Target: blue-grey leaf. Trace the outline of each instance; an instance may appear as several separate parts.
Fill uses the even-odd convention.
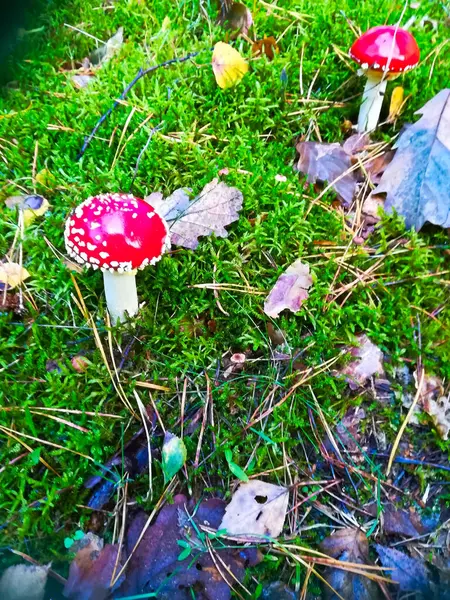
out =
[[[381,561],[382,565],[388,569],[392,569],[389,574],[393,581],[397,582],[400,591],[407,592],[414,592],[423,594],[426,598],[433,597],[429,571],[424,562],[415,558],[412,558],[397,550],[377,544],[375,547]]]
[[[395,209],[399,215],[404,217],[406,226],[418,230],[427,222],[446,228],[450,227],[450,89],[443,89],[416,113],[422,115],[419,121],[407,128],[400,136],[394,147],[397,151],[392,162],[388,165],[374,194],[386,194],[385,210],[389,212]]]

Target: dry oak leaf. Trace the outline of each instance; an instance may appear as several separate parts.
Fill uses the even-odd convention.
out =
[[[0,580],[0,596],[1,600],[44,600],[45,589],[50,565],[46,566],[40,566],[19,564],[7,568],[3,573]]]
[[[379,597],[378,586],[372,581],[363,576],[338,568],[327,568],[324,573],[325,579],[335,592],[332,592],[328,586],[324,586],[325,598],[335,600],[339,598],[358,600],[375,600]],[[364,564],[369,562],[369,546],[367,538],[364,532],[358,529],[346,528],[337,531],[323,540],[320,547],[321,551],[338,560],[353,563]]]
[[[286,270],[278,279],[274,286],[267,297],[264,304],[264,312],[269,316],[273,318],[277,318],[282,310],[288,309],[293,312],[298,312],[302,304],[308,297],[308,290],[312,284],[312,279],[309,269],[309,265],[303,263],[300,259],[291,264]]]
[[[386,194],[385,210],[388,212],[394,210],[405,219],[405,227],[420,230],[426,222],[446,228],[450,228],[450,187],[449,183],[450,163],[450,89],[443,89],[416,113],[422,115],[419,121],[405,129],[394,146],[397,150],[393,159],[386,169],[374,194]]]
[[[219,237],[228,237],[225,227],[238,219],[243,202],[243,195],[237,188],[231,187],[216,178],[207,184],[199,195],[191,201],[184,189],[177,190],[170,196],[164,200],[160,193],[154,193],[145,199],[151,203],[156,212],[168,222],[170,233],[170,240],[172,244],[195,250],[199,243],[198,237],[214,234]]]
[[[218,85],[223,89],[227,89],[238,84],[247,72],[249,67],[247,63],[236,49],[229,45],[223,42],[218,42],[214,47],[212,59],[212,68]]]
[[[242,536],[246,539],[260,541],[268,541],[279,536],[282,532],[289,500],[289,492],[287,488],[255,479],[248,482],[240,484],[227,507],[219,529],[225,529],[230,536]]]
[[[365,334],[361,334],[356,337],[357,346],[348,348],[349,352],[354,359],[343,368],[339,373],[345,375],[351,389],[356,389],[364,384],[375,374],[381,375],[384,373],[383,360],[383,352],[374,344],[370,340]]]
[[[18,286],[31,275],[29,273],[25,268],[21,267],[18,263],[10,262],[6,262],[4,263],[0,263],[0,289],[10,289],[14,288]]]

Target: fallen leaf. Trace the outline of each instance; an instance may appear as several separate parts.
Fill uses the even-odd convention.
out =
[[[164,200],[161,194],[155,193],[146,198],[154,208],[169,224],[171,240],[172,244],[195,250],[199,243],[198,237],[214,234],[219,237],[227,237],[228,234],[225,227],[238,219],[238,212],[242,209],[243,195],[239,190],[215,179],[206,185],[200,194],[191,201],[184,190],[178,190]]]
[[[386,572],[398,586],[399,590],[405,592],[417,592],[422,594],[427,598],[433,598],[430,582],[430,573],[425,565],[423,561],[408,556],[398,550],[377,544],[375,547],[383,566],[391,570]]]
[[[402,110],[404,106],[404,88],[401,86],[396,86],[392,92],[391,97],[388,119],[386,120],[390,123],[395,122]]]
[[[358,179],[356,170],[349,171],[352,166],[351,157],[342,147],[339,143],[324,144],[316,142],[300,142],[295,146],[299,156],[294,165],[294,169],[306,175],[309,183],[323,182],[328,182],[342,200],[345,206],[349,206],[353,200],[356,190]]]
[[[109,597],[110,593],[118,588],[124,579],[123,575],[111,589],[110,585],[116,562],[120,571],[121,561],[117,561],[117,557],[119,548],[118,544],[112,544],[103,545],[103,540],[94,534],[88,534],[81,540],[74,542],[71,552],[76,545],[78,549],[75,557],[70,566],[68,579],[64,589],[64,596],[72,600],[103,600]]]
[[[263,591],[262,594],[262,600],[298,600],[298,594],[293,590],[287,586],[284,582],[280,581],[270,583]]]
[[[162,467],[166,483],[171,480],[174,475],[182,468],[185,463],[187,454],[186,447],[182,439],[167,431],[165,434],[162,452]]]
[[[232,38],[240,34],[246,36],[250,27],[253,25],[253,19],[250,10],[243,4],[239,2],[233,2],[226,12],[220,16],[220,22],[225,28],[234,31]]]
[[[422,115],[421,119],[406,129],[400,136],[394,146],[397,150],[392,162],[388,165],[374,194],[386,194],[385,211],[390,212],[394,210],[405,219],[405,227],[420,230],[426,222],[446,228],[450,228],[450,187],[448,183],[448,174],[450,170],[450,89],[443,89],[416,113]]]
[[[103,63],[107,61],[119,51],[123,44],[123,27],[120,27],[115,34],[102,45],[98,48],[93,51],[88,57],[90,62],[94,66],[99,66]]]
[[[5,294],[3,290],[0,295],[0,312],[5,311],[11,311],[15,314],[19,315],[25,313],[25,308],[21,304],[21,296],[17,293],[9,293]]]
[[[277,318],[282,310],[288,309],[292,312],[298,312],[302,304],[308,297],[308,290],[312,284],[312,278],[310,274],[309,265],[302,263],[300,258],[291,265],[286,270],[279,278],[267,297],[264,304],[264,312],[269,316],[273,318]]]
[[[72,82],[77,89],[83,89],[87,87],[95,80],[95,76],[91,75],[80,74],[76,74],[71,77]]]
[[[419,400],[418,406],[419,410],[421,409],[430,416],[441,438],[447,441],[450,430],[450,395],[445,396],[442,380],[438,377],[431,375],[425,375]],[[417,372],[414,372],[414,377],[417,384]]]
[[[342,148],[346,154],[347,154],[351,157],[365,150],[365,149],[370,143],[370,136],[366,133],[357,133],[350,136],[346,139],[342,145]]]
[[[255,41],[252,46],[252,54],[257,57],[258,56],[265,55],[269,60],[273,60],[274,56],[279,52],[279,48],[277,44],[276,39],[272,36],[264,37],[263,39]]]
[[[29,272],[18,264],[13,262],[7,262],[3,263],[0,263],[0,290],[9,289],[14,288],[18,286],[30,276]]]
[[[231,501],[227,506],[219,529],[225,529],[230,536],[242,536],[246,539],[250,539],[258,541],[268,541],[279,536],[282,532],[287,510],[289,498],[289,492],[287,488],[255,479],[245,483],[241,483],[232,497]]]
[[[77,355],[78,356],[74,356],[71,360],[72,367],[79,373],[84,373],[88,368],[90,363],[85,357]]]
[[[324,573],[325,579],[337,593],[332,592],[328,586],[324,586],[325,598],[335,600],[339,598],[358,600],[376,600],[379,596],[378,587],[376,583],[363,576],[352,573],[343,569],[333,568],[327,568]],[[337,531],[324,539],[320,546],[321,551],[333,558],[343,561],[361,564],[369,564],[369,546],[367,538],[363,531],[353,528],[346,528]]]
[[[44,600],[45,589],[50,565],[46,566],[40,566],[19,564],[7,568],[3,573],[0,580],[0,596],[1,600]]]
[[[255,548],[215,548],[213,555],[218,566],[214,562],[203,541],[197,534],[203,525],[217,530],[223,516],[225,504],[221,499],[215,498],[203,500],[200,504],[181,495],[176,495],[173,500],[173,504],[166,504],[159,513],[155,521],[146,531],[140,543],[132,555],[126,571],[126,579],[121,588],[119,598],[135,594],[156,593],[159,600],[192,600],[191,590],[201,590],[200,597],[204,600],[230,600],[231,590],[225,579],[233,582],[233,576],[239,581],[243,580],[247,566],[255,565],[262,559]],[[127,555],[130,556],[148,518],[142,511],[134,518],[127,533],[125,548]],[[188,557],[178,561],[180,554],[179,540],[183,542],[183,547],[190,546],[191,550]]]
[[[359,334],[356,338],[357,347],[348,347],[348,351],[354,359],[344,367],[339,373],[345,375],[350,388],[354,390],[363,385],[375,374],[381,375],[384,373],[383,360],[383,352],[374,344],[370,340],[365,334]]]
[[[350,407],[347,411],[343,418],[338,423],[333,433],[339,442],[338,447],[344,446],[347,451],[354,453],[361,450],[361,423],[366,417],[365,411],[360,407]]]
[[[53,188],[56,183],[56,179],[49,169],[45,168],[37,173],[35,177],[35,182],[40,185],[47,188]]]
[[[50,207],[49,202],[42,196],[35,194],[34,195],[16,196],[12,196],[6,199],[5,202],[6,206],[11,209],[16,208],[23,211],[24,223],[25,226],[30,225],[36,217],[39,217],[44,215]]]
[[[227,89],[236,85],[240,82],[248,70],[248,65],[236,49],[229,45],[223,42],[218,42],[214,47],[212,59],[212,68],[218,85],[223,89]]]
[[[388,504],[383,506],[383,530],[389,535],[400,535],[409,538],[417,537],[424,533],[425,529],[419,517],[416,512],[396,508],[392,505]]]

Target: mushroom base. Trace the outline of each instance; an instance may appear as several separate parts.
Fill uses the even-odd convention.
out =
[[[116,324],[119,319],[122,323],[128,317],[132,317],[137,313],[139,308],[136,284],[135,271],[120,273],[116,272],[104,271],[103,274],[105,293],[108,311],[110,315],[112,324]]]
[[[388,78],[381,72],[368,70],[367,75],[367,79],[364,91],[358,119],[358,132],[362,133],[374,130],[377,126],[382,106]]]

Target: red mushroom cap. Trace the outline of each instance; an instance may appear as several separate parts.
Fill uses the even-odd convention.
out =
[[[370,29],[361,35],[354,43],[350,49],[349,53],[351,58],[357,62],[364,69],[394,73],[400,73],[413,68],[418,64],[420,57],[420,51],[414,37],[406,30],[392,26],[379,26]]]
[[[94,269],[108,270],[112,272],[122,272],[145,268],[148,264],[155,264],[170,245],[167,225],[150,204],[129,194],[103,194],[87,199],[76,208],[66,221],[65,234],[65,241],[68,254],[81,264]]]

